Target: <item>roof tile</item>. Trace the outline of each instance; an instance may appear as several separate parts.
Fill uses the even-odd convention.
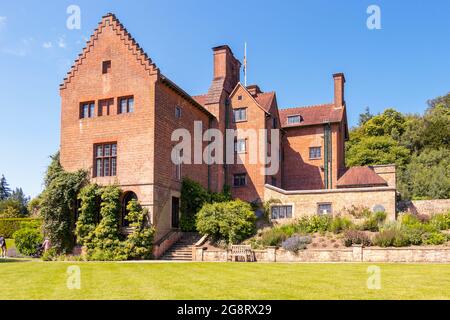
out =
[[[344,112],[344,108],[335,108],[334,104],[323,104],[321,105],[316,105],[312,106],[291,108],[283,109],[279,109],[280,121],[283,128],[296,127],[321,124],[329,122],[333,123],[342,121]],[[295,124],[288,124],[288,116],[295,116],[299,114],[302,118],[302,122]]]
[[[349,168],[346,172],[337,182],[337,187],[339,188],[376,186],[388,186],[387,182],[376,173],[371,167],[365,166],[358,166]]]

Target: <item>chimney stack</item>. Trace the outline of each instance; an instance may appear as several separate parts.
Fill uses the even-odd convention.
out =
[[[234,56],[230,48],[226,45],[221,45],[223,46],[213,47],[214,65],[214,80],[222,78],[225,79],[224,84],[224,88],[228,93],[232,93],[231,92],[240,80],[240,71],[241,63]]]
[[[341,108],[346,105],[345,104],[344,92],[345,82],[345,77],[343,73],[337,73],[333,75],[334,81],[334,100],[335,108]]]
[[[255,97],[259,94],[262,93],[262,92],[258,85],[250,85],[246,87],[248,88],[247,89],[252,96]]]

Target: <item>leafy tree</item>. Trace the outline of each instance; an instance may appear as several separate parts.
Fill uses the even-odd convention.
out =
[[[59,152],[56,155],[51,157],[52,161],[46,173],[45,180],[45,189],[42,194],[41,208],[41,212],[44,222],[44,229],[47,233],[53,246],[58,253],[64,253],[68,252],[73,248],[74,242],[73,225],[74,227],[74,217],[77,195],[82,187],[87,183],[87,172],[82,170],[72,173],[64,171],[59,161]]]
[[[439,97],[432,99],[427,102],[429,107],[429,108],[433,108],[438,105],[443,105],[447,107],[448,108],[450,108],[450,93],[447,94],[447,95]]]
[[[415,198],[436,199],[446,199],[450,198],[450,149],[443,148],[438,150],[430,149],[425,149],[422,153],[413,155],[411,161],[401,173],[399,179],[399,190],[403,197],[407,199]]]
[[[29,215],[34,216],[38,215],[39,212],[41,207],[41,195],[38,196],[30,200],[27,206],[27,208]]]
[[[422,117],[419,115],[410,115],[405,117],[405,130],[400,140],[401,144],[413,152],[419,152],[423,149],[424,145],[424,139],[423,139],[425,128],[425,124]]]
[[[399,145],[394,139],[388,136],[370,136],[361,138],[359,142],[349,147],[347,151],[347,166],[361,166],[383,164],[390,164],[394,163],[400,166],[402,166],[408,162],[409,154],[410,154],[409,150],[404,147]]]
[[[403,135],[405,121],[404,116],[399,112],[391,108],[387,109],[381,114],[374,116],[363,124],[363,130],[367,136],[390,136],[397,141],[402,133]]]
[[[16,200],[19,204],[20,202],[20,214],[23,216],[28,215],[28,210],[27,205],[28,207],[28,202],[30,201],[30,197],[25,196],[24,192],[23,192],[22,188],[16,188],[12,193],[10,197],[10,198]]]
[[[21,213],[21,209],[22,209],[21,205],[17,200],[9,198],[9,199],[2,201],[0,201],[0,218],[19,218],[22,216]]]
[[[359,117],[359,126],[361,126],[365,124],[368,121],[373,118],[373,116],[370,112],[370,108],[368,107],[366,107],[365,110],[365,112],[360,114]]]
[[[442,147],[450,148],[450,105],[439,104],[432,108],[428,109],[424,116],[424,120],[423,143],[425,147],[431,148],[438,149]]]
[[[5,200],[9,198],[11,194],[11,190],[4,175],[2,175],[2,177],[0,180],[0,201],[3,200]]]
[[[256,217],[255,213],[251,210],[251,206],[247,203],[239,200],[225,202],[208,204],[204,205],[197,215],[197,219],[196,223],[197,229],[203,235],[207,234],[211,236],[215,239],[222,239],[231,244],[239,242],[252,235],[255,231],[255,225]]]
[[[229,186],[225,185],[224,184],[223,191],[219,193],[209,192],[199,183],[188,178],[184,178],[182,182],[180,212],[181,212],[180,223],[181,229],[186,232],[192,231],[196,231],[195,220],[196,215],[205,203],[221,202],[230,201],[232,198]]]

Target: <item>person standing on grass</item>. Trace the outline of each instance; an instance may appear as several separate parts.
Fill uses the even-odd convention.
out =
[[[0,236],[0,240],[1,256],[2,258],[6,258],[7,252],[6,239],[2,236]]]
[[[42,245],[43,252],[47,252],[51,247],[51,243],[49,239],[49,238],[46,237],[43,244]]]

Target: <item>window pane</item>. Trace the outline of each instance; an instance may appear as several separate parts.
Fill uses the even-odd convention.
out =
[[[286,208],[287,207],[284,206],[280,207],[279,216],[280,219],[282,219],[286,217]]]
[[[111,176],[116,176],[116,158],[111,158]]]
[[[120,113],[126,113],[127,111],[127,100],[125,99],[121,99],[120,102]]]
[[[332,214],[331,213],[331,204],[319,204],[319,214],[326,215]]]
[[[98,157],[102,157],[103,155],[103,151],[102,153],[103,147],[104,146],[100,145],[98,147],[97,145],[96,156]]]
[[[278,219],[279,213],[279,207],[275,206],[273,207],[272,208],[272,219]]]
[[[286,209],[286,218],[292,218],[292,206],[287,206]]]
[[[288,124],[300,123],[300,116],[289,116],[288,119]]]
[[[128,101],[128,112],[134,112],[134,98],[129,98]]]
[[[97,159],[96,162],[96,176],[103,176],[102,167],[102,161],[101,159]]]
[[[117,146],[116,144],[112,144],[111,147],[111,154],[112,156],[116,156],[117,154]]]
[[[83,110],[82,118],[87,118],[88,116],[89,110],[89,106],[86,104],[82,106]]]
[[[110,155],[110,147],[112,146],[108,145],[104,145],[104,155],[105,157],[109,157]]]
[[[93,104],[90,104],[89,109],[89,117],[92,117],[90,118],[94,117],[95,113],[95,104],[91,103]]]
[[[103,163],[104,169],[104,176],[110,176],[110,168],[109,157],[108,159],[104,159]]]

